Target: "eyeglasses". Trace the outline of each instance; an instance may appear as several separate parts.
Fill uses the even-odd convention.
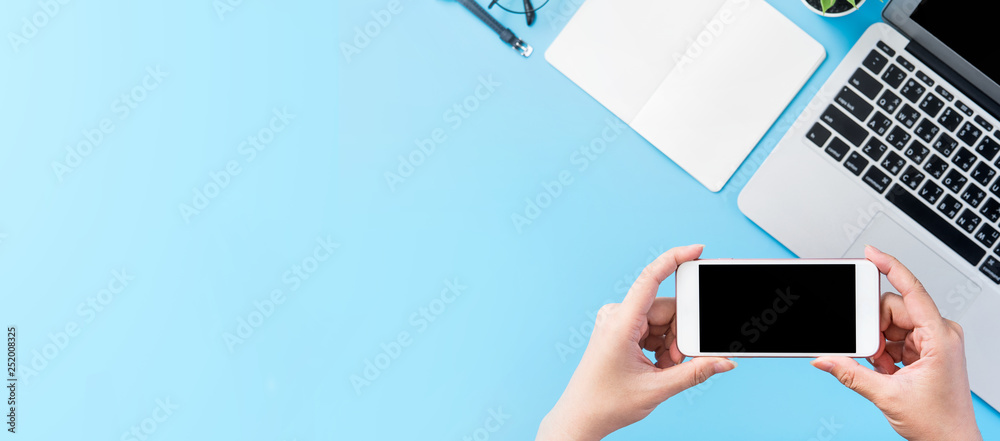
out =
[[[534,5],[532,0],[491,0],[488,8],[492,9],[494,5],[510,13],[517,14],[522,14],[526,16],[527,25],[531,26],[535,22],[536,16],[536,12],[547,4],[551,0],[534,0]]]

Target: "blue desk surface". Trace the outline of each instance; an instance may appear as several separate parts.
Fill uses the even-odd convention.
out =
[[[721,194],[710,193],[632,131],[625,131],[599,155],[582,153],[614,117],[543,61],[543,52],[578,6],[578,0],[552,0],[529,30],[518,17],[499,16],[539,51],[524,61],[454,2],[439,0],[396,4],[385,0],[283,3],[207,0],[154,5],[16,2],[1,6],[9,44],[0,53],[7,75],[0,94],[5,110],[0,125],[6,140],[0,152],[0,324],[17,328],[17,431],[21,439],[230,439],[263,440],[374,439],[531,439],[540,420],[558,398],[582,353],[593,314],[602,303],[620,300],[637,273],[655,255],[677,244],[706,243],[706,257],[790,257],[790,253],[737,211],[736,195],[783,133],[770,132]],[[668,401],[644,421],[615,434],[611,439],[811,439],[824,427],[836,427],[835,439],[893,439],[893,432],[876,408],[802,360],[745,360],[738,369]],[[878,1],[845,19],[823,19],[806,11],[799,0],[772,0],[773,4],[824,44],[830,56],[805,90],[816,90],[866,27],[879,18]],[[1000,436],[999,414],[977,399],[976,414],[987,438]],[[805,91],[784,116],[792,119],[812,95]],[[505,414],[502,426],[484,424],[492,414]],[[672,296],[671,282],[660,293]]]

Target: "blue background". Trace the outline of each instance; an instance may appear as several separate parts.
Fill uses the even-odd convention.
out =
[[[491,410],[511,416],[489,439],[530,439],[578,363],[595,312],[602,304],[620,300],[640,269],[656,255],[675,245],[706,243],[705,257],[791,257],[790,253],[737,211],[736,196],[801,109],[868,25],[880,19],[877,1],[842,19],[825,19],[808,12],[798,0],[770,1],[825,45],[829,58],[721,194],[710,193],[637,135],[628,130],[583,170],[570,157],[601,134],[612,115],[543,61],[543,52],[576,9],[578,0],[551,0],[531,29],[518,16],[496,15],[538,50],[524,61],[451,0],[405,2],[387,25],[370,25],[389,0],[283,2],[204,0],[156,4],[67,3],[49,15],[37,1],[5,2],[0,29],[23,36],[25,19],[43,12],[45,24],[23,43],[9,43],[0,52],[7,76],[0,90],[4,144],[0,154],[0,319],[18,331],[18,435],[24,439],[132,439],[133,426],[148,439],[312,440],[317,439],[462,439],[482,428]],[[610,439],[810,439],[829,421],[842,426],[833,439],[893,439],[894,433],[876,408],[803,360],[742,360],[738,369],[670,400],[645,420],[613,435]],[[531,223],[518,230],[510,219],[564,172],[573,180]],[[52,168],[107,118],[113,127],[70,174]],[[295,115],[252,160],[241,142],[270,128],[275,111]],[[1000,436],[1000,415],[976,399],[977,417],[986,438]],[[366,25],[379,32],[347,56],[343,50]],[[382,364],[376,379],[356,390],[351,376],[363,377],[368,362]],[[391,186],[386,180],[410,154],[421,161]],[[122,270],[133,279],[114,296],[105,290]],[[447,280],[463,286],[452,303],[440,303]],[[435,136],[442,141],[422,159],[415,142]],[[168,73],[153,89],[141,86],[150,69]],[[120,109],[122,93],[145,98],[126,114]],[[491,78],[498,86],[473,98],[480,82]],[[200,202],[199,214],[184,216],[181,206]],[[476,108],[456,119],[455,104]],[[232,161],[240,174],[219,177]],[[266,306],[276,289],[284,302]],[[405,331],[407,346],[392,344]],[[659,295],[673,295],[669,280]]]

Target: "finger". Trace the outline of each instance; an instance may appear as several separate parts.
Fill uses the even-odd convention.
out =
[[[669,356],[669,349],[665,346],[655,353],[657,362],[655,364],[658,368],[665,369],[673,366],[676,364]]]
[[[680,264],[697,258],[703,250],[704,245],[692,245],[672,249],[663,254],[645,268],[627,293],[622,305],[627,314],[632,317],[644,316],[649,311],[655,299],[660,283],[673,273]]]
[[[647,314],[647,320],[651,327],[670,325],[674,319],[676,312],[676,304],[674,298],[655,298],[654,301]]]
[[[894,342],[886,342],[886,348],[885,353],[887,354],[894,364],[902,362],[903,358],[904,346],[904,342],[900,341]]]
[[[681,392],[704,382],[717,373],[727,372],[735,368],[736,364],[730,360],[723,358],[709,357],[696,358],[661,371],[657,374],[664,400]]]
[[[905,367],[917,362],[921,358],[920,349],[916,341],[916,336],[912,334],[902,344],[902,350],[901,361]]]
[[[645,340],[642,344],[643,349],[653,352],[657,352],[668,348],[663,336],[651,335],[645,339]]]
[[[679,351],[676,340],[675,338],[674,341],[670,343],[669,351],[670,359],[676,364],[680,364],[684,362],[685,356]]]
[[[869,400],[874,402],[885,385],[883,377],[878,373],[862,366],[855,360],[845,357],[821,357],[810,362],[814,367],[830,373],[836,377],[840,382]]]
[[[912,320],[914,325],[926,326],[940,321],[942,317],[933,300],[916,277],[894,257],[884,253],[868,245],[865,250],[866,257],[875,264],[902,296],[908,315]]]
[[[893,361],[891,356],[887,353],[882,353],[880,355],[868,360],[874,368],[876,372],[883,374],[887,374],[891,375],[898,371],[899,369]]]
[[[890,341],[902,341],[914,329],[914,325],[907,312],[903,299],[900,295],[893,293],[885,293],[882,297],[880,317],[880,327],[886,339]]]

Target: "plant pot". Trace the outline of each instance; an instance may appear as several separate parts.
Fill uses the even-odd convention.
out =
[[[833,6],[828,11],[823,13],[820,0],[801,0],[808,8],[810,10],[825,17],[840,17],[850,14],[859,9],[864,4],[866,0],[856,0],[857,9],[846,0],[836,0]]]

